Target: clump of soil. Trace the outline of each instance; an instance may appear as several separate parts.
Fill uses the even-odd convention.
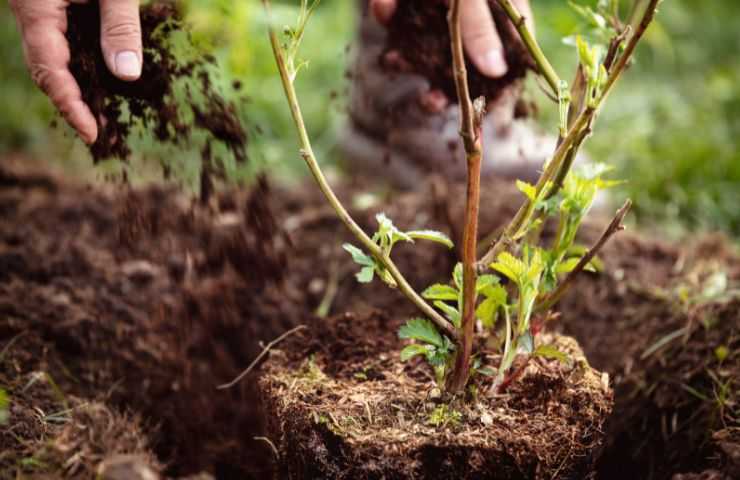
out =
[[[591,472],[603,438],[603,426],[611,411],[613,398],[606,377],[589,367],[575,340],[564,336],[546,339],[571,356],[572,362],[567,366],[554,361],[532,361],[521,378],[502,396],[489,397],[490,381],[480,381],[475,399],[446,403],[431,395],[435,385],[428,367],[420,362],[400,363],[400,342],[395,333],[402,322],[379,313],[364,315],[344,315],[311,324],[309,329],[288,338],[270,357],[260,381],[269,422],[269,438],[276,444],[279,461],[279,478],[451,478],[531,479],[584,478]]]
[[[381,58],[382,66],[390,71],[419,73],[430,81],[432,88],[441,89],[449,99],[457,99],[453,72],[447,16],[449,5],[448,0],[399,0],[396,12],[388,24],[387,52]],[[534,63],[511,22],[495,0],[489,0],[489,4],[494,17],[495,23],[505,49],[505,58],[509,68],[507,74],[500,78],[493,79],[480,73],[472,62],[466,58],[469,86],[472,99],[483,95],[488,102],[495,101],[507,86],[523,78],[528,69],[534,69]]]
[[[139,124],[153,133],[157,141],[185,147],[199,131],[208,135],[203,151],[205,168],[216,174],[221,173],[218,160],[211,157],[212,142],[222,143],[238,163],[246,161],[247,134],[238,118],[235,105],[225,100],[211,82],[209,68],[216,60],[206,54],[192,58],[197,48],[191,44],[184,24],[174,2],[160,1],[143,6],[140,12],[144,50],[143,71],[140,79],[133,82],[120,81],[107,69],[100,44],[100,28],[99,7],[96,1],[84,5],[74,4],[69,6],[67,38],[71,49],[70,70],[80,85],[85,103],[90,107],[98,123],[98,140],[89,148],[95,162],[108,158],[127,159],[131,153],[130,138]],[[184,38],[177,38],[187,44],[187,48],[181,47],[177,54],[172,40],[178,32]],[[182,93],[177,91],[181,87],[185,89],[184,99]]]

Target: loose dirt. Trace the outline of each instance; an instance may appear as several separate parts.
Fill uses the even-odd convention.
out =
[[[382,66],[391,71],[418,74],[430,80],[432,88],[441,89],[449,99],[457,99],[452,66],[452,57],[450,49],[450,39],[447,22],[448,0],[423,1],[417,0],[403,0],[398,2],[398,7],[388,26],[388,36],[386,54],[381,57]],[[512,83],[516,83],[525,76],[527,70],[534,69],[534,64],[515,29],[504,12],[495,0],[489,2],[498,31],[505,49],[505,57],[509,71],[502,77],[493,79],[481,74],[470,61],[466,61],[470,92],[473,99],[483,95],[488,102],[495,101]]]
[[[236,162],[246,162],[247,135],[237,115],[236,105],[224,99],[212,82],[210,70],[215,64],[215,58],[199,53],[188,35],[188,31],[174,2],[158,1],[143,6],[140,13],[144,51],[143,71],[140,79],[133,82],[121,81],[111,74],[105,63],[100,45],[100,28],[99,7],[96,1],[84,5],[72,4],[68,9],[68,25],[67,36],[71,51],[70,70],[80,85],[85,103],[89,106],[98,123],[99,134],[90,151],[95,161],[111,158],[126,160],[130,157],[135,133],[141,134],[139,127],[151,132],[160,143],[183,147],[188,146],[201,133],[207,135],[202,147],[203,167],[208,175],[222,175],[224,158],[217,158],[213,153],[214,144],[222,144]],[[164,164],[165,174],[174,167],[170,164]]]
[[[265,478],[273,452],[266,442],[252,439],[265,428],[256,401],[255,376],[250,376],[228,391],[215,387],[234,378],[262,350],[258,341],[269,341],[292,326],[312,322],[314,310],[322,303],[331,315],[353,312],[356,319],[388,324],[416,313],[399,294],[377,283],[359,289],[353,277],[356,269],[339,245],[351,239],[311,187],[272,188],[264,181],[254,191],[218,193],[212,206],[204,206],[168,188],[114,190],[112,186],[89,187],[24,167],[27,161],[4,159],[0,172],[0,339],[2,386],[11,396],[10,424],[21,422],[14,405],[37,405],[45,411],[55,410],[49,392],[21,391],[32,371],[46,372],[66,397],[104,404],[113,414],[135,419],[148,448],[171,476],[207,471],[219,478]],[[615,407],[599,469],[601,478],[647,477],[668,479],[674,474],[714,470],[730,479],[737,468],[737,426],[738,330],[740,307],[735,293],[740,276],[740,257],[726,242],[713,237],[679,247],[626,232],[616,237],[603,252],[606,273],[584,275],[562,305],[558,327],[579,340],[591,365],[610,374],[615,392]],[[350,204],[372,205],[351,210],[366,231],[375,229],[374,213],[384,211],[402,228],[434,227],[458,237],[464,196],[462,186],[447,187],[433,180],[418,192],[388,198],[367,186],[350,182],[339,185],[339,195]],[[454,252],[421,243],[414,248],[401,245],[393,256],[417,289],[446,278],[455,261]],[[507,183],[493,180],[484,189],[482,231],[490,231],[510,217],[520,201],[520,194]],[[44,446],[48,436],[33,434],[21,444],[1,430],[5,465],[15,465]],[[604,225],[596,221],[585,228],[582,241],[589,245]]]

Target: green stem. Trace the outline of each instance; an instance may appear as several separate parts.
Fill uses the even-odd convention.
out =
[[[291,80],[285,58],[276,33],[272,25],[270,4],[270,0],[262,0],[268,16],[268,30],[273,53],[275,57],[281,80],[299,138],[301,148],[300,153],[323,194],[342,222],[368,251],[377,260],[386,268],[396,282],[399,290],[426,316],[447,335],[455,341],[459,341],[459,335],[452,325],[438,313],[413,289],[394,263],[388,256],[384,255],[380,248],[362,229],[353,219],[337,197],[323,174],[314,154],[304,121],[295,89]]]
[[[500,5],[509,17],[517,30],[523,42],[529,51],[539,70],[557,98],[560,89],[561,81],[555,70],[546,57],[536,40],[534,36],[527,26],[526,20],[510,0],[497,0]]]

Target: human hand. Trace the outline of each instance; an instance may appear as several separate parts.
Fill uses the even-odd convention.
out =
[[[91,144],[96,140],[98,132],[96,121],[89,108],[83,101],[79,85],[69,70],[70,50],[65,35],[67,27],[67,8],[70,3],[86,3],[88,0],[9,0],[10,6],[15,15],[22,36],[25,59],[34,82],[43,90],[67,121],[87,144]],[[110,71],[121,80],[132,81],[140,78],[143,58],[138,0],[100,0],[101,32],[101,45],[106,64]]]
[[[482,74],[494,78],[503,77],[508,71],[502,43],[497,31],[487,0],[465,0],[461,6],[461,23],[464,48],[469,58]],[[370,0],[370,7],[375,17],[382,24],[386,24],[395,13],[398,0]],[[533,29],[533,18],[529,0],[511,0],[524,17],[530,29]]]

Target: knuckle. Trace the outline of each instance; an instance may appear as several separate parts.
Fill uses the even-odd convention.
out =
[[[102,33],[104,39],[113,40],[123,39],[138,38],[141,36],[141,28],[138,21],[131,19],[127,19],[123,20],[119,20],[103,26]]]

